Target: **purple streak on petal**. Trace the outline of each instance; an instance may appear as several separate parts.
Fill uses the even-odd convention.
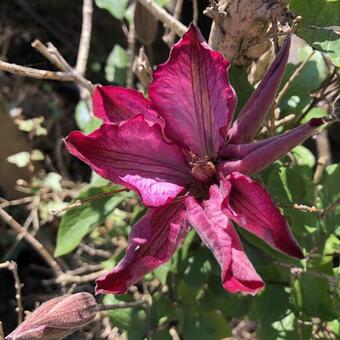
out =
[[[159,208],[155,208],[149,209],[145,216],[134,226],[130,235],[128,248],[125,256],[117,266],[109,273],[97,279],[96,293],[109,293],[120,294],[125,293],[130,286],[138,281],[148,273],[152,271],[169,260],[183,240],[187,233],[189,228],[183,200],[179,200]]]
[[[97,85],[92,98],[93,110],[95,115],[106,123],[112,123],[117,124],[139,115],[143,115],[146,121],[152,123],[158,123],[164,128],[164,121],[158,115],[156,111],[151,108],[151,101],[144,97],[143,94],[133,89],[128,89],[115,86],[105,86]]]
[[[219,53],[210,49],[204,40],[198,28],[192,25],[179,42],[172,48],[169,60],[164,64],[159,66],[154,74],[154,80],[149,89],[149,95],[154,106],[166,122],[165,132],[170,138],[199,156],[215,156],[219,148],[224,141],[225,130],[229,126],[236,103],[236,96],[228,80],[227,70],[230,63]]]
[[[247,103],[241,111],[237,119],[229,131],[228,137],[231,144],[235,144],[248,143],[252,141],[262,124],[264,119],[274,100],[282,78],[285,70],[288,58],[291,41],[291,36],[289,35],[285,41],[277,56],[262,80],[251,96]]]
[[[241,242],[232,224],[226,215],[222,213],[221,206],[223,199],[223,195],[216,184],[210,187],[210,195],[209,199],[203,202],[203,207],[198,203],[194,197],[188,197],[185,202],[187,209],[189,221],[198,233],[205,244],[213,253],[221,267],[221,277],[224,288],[233,293],[242,292],[250,294],[254,294],[263,289],[264,283],[258,275],[244,252]]]
[[[304,125],[298,127],[284,134],[263,140],[256,143],[233,145],[227,145],[221,150],[220,155],[231,159],[236,158],[236,160],[220,162],[219,169],[225,176],[230,173],[237,171],[246,174],[252,174],[260,171],[267,167],[277,160],[281,158],[297,145],[301,143],[313,134],[318,127],[323,124],[323,119],[312,119],[311,121]]]
[[[285,219],[273,202],[270,196],[261,185],[244,175],[235,172],[227,176],[225,181],[231,183],[230,192],[224,200],[222,205],[224,213],[242,227],[254,234],[276,249],[286,254],[300,259],[304,257],[302,252],[293,236]]]
[[[164,141],[161,129],[157,123],[150,127],[142,116],[137,116],[118,126],[113,124],[104,124],[90,135],[86,135],[78,131],[72,132],[65,140],[66,146],[71,153],[86,163],[95,171],[103,177],[137,191],[141,196],[143,203],[147,206],[160,206],[167,203],[179,194],[186,185],[190,184],[192,180],[189,168],[178,146]]]

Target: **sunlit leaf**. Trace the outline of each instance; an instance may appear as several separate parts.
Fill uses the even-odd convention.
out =
[[[96,226],[103,222],[112,211],[125,197],[119,194],[115,194],[114,196],[108,196],[85,203],[78,207],[68,210],[62,218],[58,231],[56,248],[55,251],[55,256],[61,256],[70,252],[76,248],[84,237]],[[78,197],[77,199],[84,199],[89,197],[107,192],[112,191],[114,187],[101,187],[97,188],[91,186],[84,189]]]
[[[298,31],[298,35],[307,41],[312,47],[321,51],[329,55],[335,65],[340,67],[340,37],[336,30],[339,26],[340,20],[340,0],[290,0],[289,7],[297,15],[303,16],[300,29]]]

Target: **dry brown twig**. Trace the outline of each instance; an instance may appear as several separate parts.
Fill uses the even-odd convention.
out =
[[[32,47],[42,54],[49,61],[61,71],[53,71],[37,69],[3,61],[0,61],[0,70],[17,75],[38,79],[64,81],[71,81],[77,83],[80,87],[80,89],[86,89],[91,93],[94,91],[94,86],[91,82],[83,77],[85,71],[88,58],[91,36],[92,20],[93,0],[84,0],[83,7],[83,22],[80,43],[78,53],[77,64],[74,70],[62,56],[54,45],[49,42],[46,46],[38,40],[32,41]],[[82,93],[82,97],[85,97],[84,93]]]
[[[331,156],[330,145],[327,132],[325,129],[324,131],[319,134],[316,138],[316,144],[318,157],[317,164],[314,174],[313,179],[313,183],[315,186],[320,182],[323,172],[327,166],[328,165],[330,164],[331,160]]]
[[[2,269],[6,268],[11,271],[14,279],[15,285],[16,294],[15,297],[17,302],[17,306],[16,310],[18,315],[18,324],[20,324],[23,320],[23,309],[22,302],[21,289],[22,287],[18,273],[17,266],[16,262],[12,261],[7,261],[3,263],[0,263],[0,269]]]
[[[169,28],[168,28],[165,33],[163,37],[163,41],[167,43],[167,45],[171,47],[173,45],[176,35],[176,33],[172,30]],[[177,0],[176,3],[174,11],[173,17],[175,20],[179,20],[181,15],[183,4],[183,0]]]
[[[179,36],[181,36],[186,32],[187,28],[187,27],[177,20],[164,9],[152,0],[137,0],[146,8],[158,19],[165,25]]]
[[[299,75],[303,69],[309,61],[313,56],[315,54],[315,50],[313,50],[307,57],[294,71],[291,75],[290,77],[281,90],[278,94],[275,100],[275,106],[277,107],[291,85],[294,81]]]
[[[64,72],[58,72],[60,71],[55,72],[47,70],[36,69],[29,67],[21,66],[16,64],[4,62],[5,61],[0,61],[0,70],[17,75],[37,79],[51,80],[64,81],[75,81],[75,75],[70,73]]]
[[[64,273],[60,274],[53,282],[56,282],[63,285],[77,283],[75,284],[79,284],[94,281],[99,277],[107,273],[108,269],[101,269],[101,270],[84,275],[75,275]],[[50,282],[50,281],[51,280],[47,281]]]
[[[72,203],[67,206],[57,210],[50,210],[51,214],[56,215],[60,215],[60,214],[69,210],[76,207],[79,207],[85,203],[86,203],[103,198],[104,197],[111,196],[117,193],[129,191],[129,189],[118,189],[120,190],[116,190],[108,192],[98,194],[82,200],[79,200],[79,199]]]
[[[199,15],[198,0],[192,0],[193,4],[193,22],[196,26],[197,24]]]
[[[73,81],[82,87],[87,89],[91,94],[94,90],[94,85],[90,81],[86,79],[80,74],[73,69],[63,57],[58,50],[52,43],[48,43],[46,46],[38,40],[32,41],[32,47],[36,49],[46,58],[54,65],[64,72],[69,73],[73,75]]]
[[[82,18],[83,16],[81,35],[79,45],[77,60],[76,66],[75,68],[76,72],[83,76],[84,76],[86,69],[89,53],[90,44],[91,40],[92,22],[93,6],[93,0],[83,0]]]
[[[128,50],[127,52],[129,60],[129,67],[127,73],[126,82],[126,86],[129,88],[133,87],[134,81],[134,74],[133,65],[135,57],[136,41],[136,32],[135,28],[134,21],[132,20],[129,27],[128,36],[127,38],[128,42]]]

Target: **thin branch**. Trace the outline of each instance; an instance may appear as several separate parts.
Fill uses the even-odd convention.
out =
[[[331,157],[330,144],[328,138],[327,131],[325,130],[317,136],[316,140],[316,144],[318,157],[316,169],[313,178],[313,184],[316,185],[320,182],[323,172],[327,166],[328,165],[329,165],[331,161]]]
[[[105,274],[109,271],[107,269],[103,269],[92,273],[80,276],[76,275],[71,275],[66,273],[62,273],[59,277],[58,275],[57,279],[53,281],[62,284],[70,284],[75,283],[79,284],[93,281],[104,274]],[[50,281],[51,280],[47,281],[50,282]]]
[[[90,81],[86,79],[80,74],[74,70],[64,58],[53,44],[49,42],[46,46],[38,40],[36,40],[32,43],[32,47],[36,49],[54,65],[62,71],[67,72],[73,75],[73,81],[79,85],[87,89],[92,94],[94,90],[94,85]]]
[[[0,263],[0,269],[6,268],[11,271],[14,279],[15,285],[16,294],[15,297],[17,302],[17,306],[16,310],[18,314],[18,325],[19,323],[20,325],[23,320],[23,308],[22,304],[21,287],[22,287],[18,273],[17,266],[17,264],[13,261],[7,261],[3,263]]]
[[[299,275],[303,274],[308,275],[315,277],[322,278],[328,281],[331,285],[335,286],[337,283],[337,278],[333,276],[323,273],[310,270],[305,271],[305,270],[301,268],[294,265],[285,263],[275,260],[274,259],[273,263],[285,268],[290,269],[292,275]]]
[[[40,40],[36,39],[31,43],[31,46],[35,49],[41,54],[48,60],[50,61],[50,63],[60,70],[64,72],[68,72],[73,71],[68,67],[64,65],[56,56],[49,51],[48,47],[43,44]]]
[[[100,270],[104,269],[103,268],[101,264],[91,264],[85,263],[84,265],[73,270],[67,271],[66,274],[71,275],[79,275],[84,274],[87,272],[92,272]]]
[[[289,88],[294,81],[299,75],[303,69],[309,61],[313,56],[315,54],[315,50],[313,50],[301,64],[297,67],[288,80],[285,84],[282,89],[278,94],[275,101],[276,105],[277,107],[278,105]]]
[[[284,125],[291,123],[295,118],[295,114],[289,114],[281,119],[277,120],[274,121],[274,129],[276,129],[281,126]],[[266,126],[261,129],[259,136],[263,136],[262,135],[267,133],[268,132],[268,128]]]
[[[338,199],[333,203],[329,205],[329,206],[322,210],[320,214],[320,218],[324,218],[328,215],[334,213],[337,207],[340,206],[340,199]]]
[[[27,196],[29,197],[24,197],[19,199],[8,201],[4,199],[0,198],[0,200],[3,202],[1,203],[0,204],[0,208],[6,208],[6,207],[18,205],[31,203],[35,198],[35,196]]]
[[[193,4],[193,22],[196,26],[197,24],[199,15],[198,2],[197,0],[192,0]]]
[[[104,197],[111,196],[117,193],[129,191],[129,189],[118,189],[120,190],[116,190],[108,192],[102,193],[95,195],[92,196],[85,199],[79,200],[79,199],[72,203],[67,206],[57,210],[50,210],[51,214],[55,215],[59,215],[64,212],[76,207],[79,207],[85,203],[86,203],[103,198]]]
[[[128,37],[128,50],[127,52],[129,60],[129,67],[127,72],[126,85],[128,88],[132,88],[134,83],[134,76],[133,65],[135,57],[136,41],[136,33],[135,29],[134,20],[132,20],[129,27]]]
[[[82,18],[83,17],[81,34],[78,53],[76,66],[75,68],[76,72],[83,76],[85,74],[89,53],[90,44],[91,38],[92,23],[93,5],[93,0],[83,0]]]
[[[178,36],[182,36],[186,31],[187,29],[188,28],[179,21],[175,19],[164,9],[152,0],[137,0],[146,8],[158,19],[170,29],[175,32]]]
[[[36,239],[24,228],[10,215],[4,210],[0,207],[0,218],[5,222],[17,233],[23,236],[26,241],[38,252],[45,261],[52,269],[56,276],[60,276],[63,272],[59,264],[55,261],[53,257],[41,243]]]
[[[22,66],[15,64],[5,62],[0,60],[0,70],[11,73],[17,75],[28,77],[36,79],[52,80],[63,81],[76,81],[75,75],[70,73],[64,72],[52,72],[54,71],[36,69],[29,67]]]
[[[164,35],[163,39],[167,44],[168,46],[172,46],[174,42],[176,34],[175,33],[173,30],[169,29],[169,31]],[[183,4],[183,0],[177,0],[176,3],[174,11],[173,17],[175,20],[179,20],[181,15]]]

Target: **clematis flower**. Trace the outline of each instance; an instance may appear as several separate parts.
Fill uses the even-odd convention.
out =
[[[282,135],[257,142],[253,141],[274,99],[287,62],[290,45],[290,35],[285,41],[279,53],[263,79],[235,121],[231,122],[237,100],[228,78],[229,62],[219,53],[209,48],[198,29],[192,25],[182,38],[171,50],[168,61],[156,69],[147,99],[135,90],[109,86],[97,86],[93,98],[94,114],[103,120],[103,125],[97,130],[88,135],[78,131],[72,132],[65,140],[68,150],[87,164],[101,176],[137,192],[143,204],[149,208],[145,216],[133,227],[125,257],[112,271],[98,279],[96,289],[97,293],[123,293],[146,274],[169,260],[183,240],[191,226],[195,229],[205,245],[211,249],[221,268],[222,286],[231,293],[242,292],[253,294],[264,288],[264,284],[247,257],[235,228],[234,223],[254,234],[279,251],[293,257],[303,258],[303,254],[292,234],[286,221],[264,188],[249,177],[271,164],[314,133],[317,127],[324,123],[322,119],[315,119]]]

